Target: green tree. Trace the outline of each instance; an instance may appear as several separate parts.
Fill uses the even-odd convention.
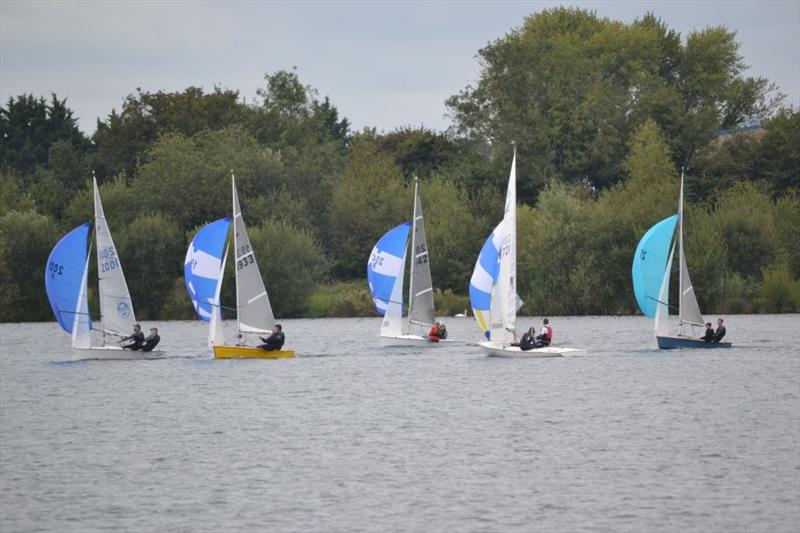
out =
[[[11,211],[0,217],[0,279],[4,288],[0,291],[2,315],[3,322],[22,321],[51,320],[52,315],[44,287],[44,275],[47,259],[59,236],[51,219],[30,210],[25,212]]]
[[[182,232],[175,223],[161,214],[143,213],[138,216],[128,225],[114,235],[115,241],[138,318],[149,320],[162,318],[162,309],[173,286],[174,280],[182,274],[182,267],[185,250]]]

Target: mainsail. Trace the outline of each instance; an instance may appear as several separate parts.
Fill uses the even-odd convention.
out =
[[[239,202],[234,175],[231,176],[232,186],[234,226],[234,243],[237,301],[237,320],[239,333],[268,333],[274,324],[274,318],[269,299],[245,226]]]
[[[405,222],[385,233],[372,249],[367,265],[367,275],[370,291],[377,310],[384,318],[382,326],[382,335],[397,336],[402,335],[402,293],[405,259],[409,233],[412,223]]]
[[[228,216],[208,224],[199,230],[191,242],[187,251],[184,266],[184,273],[186,288],[198,317],[208,323],[215,315],[221,316],[219,296],[219,288],[221,284],[224,271],[223,252],[232,217]]]
[[[679,271],[679,289],[680,293],[679,320],[680,325],[687,324],[695,326],[703,326],[704,322],[689,274],[688,267],[686,261],[683,240],[683,223],[684,219],[683,200],[683,182],[684,178],[682,172],[681,177],[681,181],[679,205],[679,260],[680,264]]]
[[[670,270],[672,257],[670,250],[679,216],[673,215],[660,221],[651,227],[643,236],[637,246],[632,265],[632,276],[634,293],[638,304],[643,314],[651,319],[655,317],[658,301],[667,301],[660,296],[666,271]]]
[[[45,285],[47,296],[56,319],[62,328],[73,336],[73,347],[88,347],[91,322],[88,310],[87,285],[89,258],[88,244],[91,223],[87,222],[67,233],[55,246],[48,257],[45,273]]]
[[[473,314],[485,335],[490,330],[490,315],[492,292],[497,282],[499,267],[499,254],[500,242],[498,236],[501,222],[489,236],[480,251],[470,282],[469,291],[471,306],[473,310]]]
[[[432,283],[427,243],[424,226],[424,222],[418,183],[415,183],[415,198],[412,237],[412,249],[410,273],[408,323],[410,330],[411,325],[430,326],[435,320],[435,314]]]
[[[93,177],[96,243],[97,247],[97,265],[98,273],[100,313],[104,332],[120,334],[129,332],[136,321],[130,295],[123,272],[121,262],[116,250],[103,210],[96,179]]]
[[[516,336],[516,313],[518,306],[518,300],[516,288],[516,150],[515,150],[509,178],[503,221],[495,230],[499,239],[499,266],[497,282],[491,302],[491,342],[505,344],[513,342]]]

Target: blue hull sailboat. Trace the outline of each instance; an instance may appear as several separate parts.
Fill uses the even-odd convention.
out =
[[[638,244],[633,258],[632,269],[632,277],[634,293],[638,304],[643,314],[655,320],[655,335],[659,349],[692,348],[708,349],[713,348],[731,348],[731,342],[705,342],[696,335],[686,335],[687,327],[695,334],[694,328],[703,328],[704,322],[690,277],[684,252],[683,237],[683,184],[684,178],[682,173],[681,181],[678,213],[659,221],[646,232]],[[669,294],[670,274],[676,246],[679,254],[679,281],[678,330],[677,335],[672,331],[669,318]]]

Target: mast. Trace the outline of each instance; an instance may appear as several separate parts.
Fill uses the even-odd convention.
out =
[[[238,257],[238,246],[237,217],[241,217],[241,211],[237,212],[238,203],[236,200],[236,189],[234,171],[231,168],[232,198],[233,228],[234,256],[236,260]],[[240,344],[240,339],[242,338],[240,317],[239,308],[240,304],[238,296],[239,296],[239,269],[235,268],[236,300],[237,339],[237,344]],[[224,272],[222,272],[221,276],[224,276]]]
[[[679,288],[680,294],[678,299],[679,315],[679,324],[681,334],[683,329],[683,310],[682,306],[683,294],[683,272],[682,263],[684,255],[683,242],[683,201],[684,179],[684,169],[682,166],[681,171],[680,191],[679,200],[679,210],[678,208],[679,220],[678,222],[679,226],[679,233],[678,238],[679,242],[678,246],[679,250]]]
[[[99,234],[98,230],[99,226],[98,207],[98,200],[99,195],[95,172],[96,171],[92,170],[93,183],[94,227],[98,252],[100,249]],[[106,323],[103,316],[103,305],[100,305],[100,319],[102,326],[102,345],[106,347]],[[98,271],[98,293],[99,301],[102,302],[103,300],[102,283],[99,282],[100,270],[100,259],[98,256],[98,263],[97,267]],[[88,257],[87,259],[87,270],[88,268]]]
[[[409,296],[409,305],[406,324],[406,333],[409,333],[411,329],[412,313],[414,302],[414,283],[416,266],[416,253],[417,239],[416,232],[418,216],[417,210],[418,198],[418,180],[415,175],[414,203],[412,225],[411,233],[412,235],[411,244],[410,267]]]

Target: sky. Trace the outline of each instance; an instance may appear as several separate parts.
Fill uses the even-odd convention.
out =
[[[355,128],[374,127],[387,132],[403,126],[421,126],[442,130],[449,125],[445,100],[479,78],[478,50],[522,24],[525,16],[560,5],[591,9],[601,16],[630,23],[650,10],[681,34],[721,24],[736,32],[750,76],[764,77],[776,83],[791,105],[800,105],[800,0],[725,1],[679,0],[655,2],[626,1],[410,2],[259,2],[244,0],[228,2],[200,1],[32,1],[0,0],[0,102],[23,93],[65,96],[84,133],[93,133],[97,119],[106,117],[113,107],[120,110],[124,97],[139,88],[146,91],[179,91],[194,85],[211,91],[215,85],[236,90],[248,101],[253,101],[266,73],[296,67],[302,82],[314,86],[322,96],[326,95]]]

